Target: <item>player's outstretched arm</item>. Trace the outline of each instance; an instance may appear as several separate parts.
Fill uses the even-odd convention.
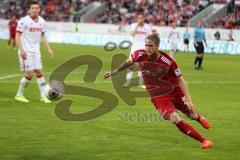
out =
[[[47,49],[49,57],[52,58],[54,57],[54,53],[47,40],[44,32],[42,34],[42,41],[45,46]]]
[[[128,68],[129,67],[135,63],[130,60],[127,60],[115,69],[113,71],[109,71],[104,74],[104,79],[106,79],[114,75],[123,70]]]

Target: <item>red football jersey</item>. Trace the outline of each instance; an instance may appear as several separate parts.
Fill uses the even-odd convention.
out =
[[[156,59],[152,59],[147,55],[146,50],[138,50],[134,52],[132,59],[133,62],[137,62],[139,65],[142,72],[143,77],[147,90],[152,98],[171,98],[176,95],[174,95],[174,91],[179,91],[180,87],[179,86],[178,80],[182,75],[180,70],[178,66],[174,60],[164,52],[160,51],[160,56]]]
[[[15,33],[16,32],[17,22],[16,20],[10,20],[8,25],[11,33]]]

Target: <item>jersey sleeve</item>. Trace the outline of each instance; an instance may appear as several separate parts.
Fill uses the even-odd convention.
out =
[[[137,50],[131,54],[131,61],[134,62],[140,62],[141,60],[140,61],[141,56],[143,56],[145,52],[145,50]]]
[[[16,31],[22,33],[25,27],[25,24],[23,19],[20,19],[17,25]]]
[[[179,78],[183,75],[182,74],[179,67],[178,67],[177,63],[173,60],[171,66],[172,64],[172,68],[176,77]]]

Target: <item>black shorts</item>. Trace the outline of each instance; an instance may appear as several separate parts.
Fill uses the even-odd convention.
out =
[[[198,46],[197,47],[194,42],[194,45],[194,46],[196,50],[197,54],[204,54],[204,49],[203,42],[197,42]]]
[[[189,43],[189,39],[184,39],[184,44],[188,45]]]

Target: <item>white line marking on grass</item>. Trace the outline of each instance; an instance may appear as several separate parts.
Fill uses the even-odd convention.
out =
[[[1,75],[0,80],[3,80],[15,77],[22,76],[22,74],[14,74],[10,75],[2,76]]]

